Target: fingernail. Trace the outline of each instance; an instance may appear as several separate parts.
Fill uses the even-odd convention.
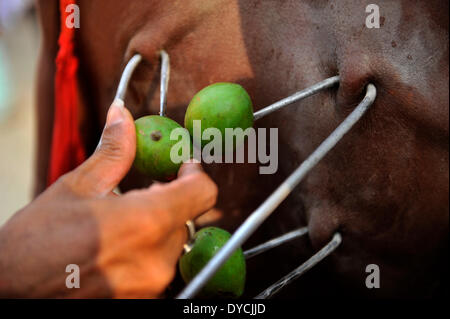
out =
[[[106,126],[110,126],[118,124],[124,120],[125,116],[123,111],[124,109],[124,103],[122,99],[116,98],[111,105],[107,113]]]
[[[122,99],[116,98],[111,105],[108,111],[106,121],[105,128],[108,127],[121,123],[124,119],[124,103]],[[98,144],[96,148],[95,152],[101,147],[104,131],[103,131]]]

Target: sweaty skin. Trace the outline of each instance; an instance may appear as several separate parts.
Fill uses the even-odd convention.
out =
[[[295,267],[330,240],[336,230],[343,235],[343,245],[326,262],[290,288],[288,296],[360,294],[371,296],[430,296],[447,284],[443,273],[448,267],[448,99],[448,1],[377,1],[381,14],[379,30],[365,27],[365,3],[351,0],[333,1],[314,0],[258,1],[211,1],[79,0],[82,27],[76,33],[81,64],[80,81],[83,87],[85,117],[81,124],[89,128],[85,137],[88,145],[99,136],[99,131],[125,63],[136,52],[142,53],[145,61],[133,77],[127,98],[127,105],[135,118],[158,112],[159,50],[163,47],[171,56],[171,72],[167,108],[167,115],[182,124],[185,110],[192,96],[202,88],[214,82],[234,82],[240,84],[249,92],[256,110],[323,79],[338,74],[342,77],[339,88],[331,89],[275,113],[258,122],[257,127],[279,127],[279,171],[273,175],[258,175],[256,164],[207,165],[206,169],[219,186],[218,212],[225,216],[215,224],[232,232],[237,226],[346,117],[363,96],[366,84],[370,82],[377,86],[378,95],[374,104],[364,118],[308,176],[305,180],[251,239],[247,247],[302,225],[310,226],[309,237],[255,259],[248,269],[248,294],[252,296]],[[378,264],[381,272],[381,288],[368,290],[365,286],[367,264]],[[150,185],[148,180],[132,170],[120,185],[124,190]],[[265,277],[261,279],[261,267],[265,268]]]

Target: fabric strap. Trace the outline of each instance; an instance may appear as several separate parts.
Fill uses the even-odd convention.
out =
[[[60,0],[60,33],[58,41],[59,47],[56,59],[55,89],[54,117],[52,141],[47,184],[50,185],[62,175],[74,169],[85,160],[86,156],[85,149],[80,137],[78,111],[78,84],[77,80],[78,60],[75,54],[75,46],[74,42],[75,28],[70,28],[66,26],[66,19],[72,11],[66,12],[67,5],[76,4],[76,0]]]

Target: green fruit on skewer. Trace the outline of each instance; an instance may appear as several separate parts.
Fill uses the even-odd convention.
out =
[[[139,118],[135,121],[136,135],[136,156],[134,162],[134,166],[137,170],[155,180],[160,181],[169,181],[175,178],[182,162],[176,163],[172,160],[170,155],[172,147],[181,140],[170,140],[170,135],[173,129],[182,128],[178,123],[166,117],[157,115],[152,115]],[[188,138],[184,143],[188,143],[189,150],[192,150],[191,142]],[[188,160],[190,155],[190,151],[186,156]]]
[[[209,261],[216,253],[227,242],[231,236],[227,231],[216,227],[206,227],[197,232],[194,237],[191,250],[180,258],[179,263],[180,272],[185,283],[190,282],[195,276]],[[203,297],[217,297],[236,298],[241,296],[244,290],[246,273],[246,269],[245,258],[240,247],[231,256],[221,268],[216,273],[205,286],[198,296]]]
[[[253,111],[252,102],[248,94],[243,87],[236,83],[215,83],[204,88],[196,94],[190,102],[185,115],[185,127],[193,137],[194,135],[194,120],[201,120],[201,130],[202,136],[204,130],[208,128],[216,128],[220,130],[222,138],[222,146],[225,147],[225,128],[231,128],[233,129],[240,128],[244,130],[253,126]],[[210,142],[202,139],[201,144],[202,147]]]

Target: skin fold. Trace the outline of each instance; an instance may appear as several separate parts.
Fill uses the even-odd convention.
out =
[[[157,114],[159,107],[159,49],[165,49],[171,57],[171,73],[166,115],[182,124],[187,105],[196,92],[214,82],[238,82],[249,92],[256,110],[337,73],[341,78],[339,87],[325,91],[270,115],[256,123],[257,127],[279,127],[279,171],[273,175],[259,175],[256,164],[212,164],[203,166],[220,188],[218,201],[213,214],[223,217],[213,223],[232,231],[312,152],[351,111],[363,97],[367,83],[376,85],[378,95],[369,112],[317,166],[244,246],[248,247],[303,225],[309,225],[309,236],[277,250],[256,258],[249,263],[247,293],[252,296],[297,266],[315,251],[328,242],[337,230],[343,235],[343,243],[333,255],[304,278],[300,279],[281,296],[288,297],[308,295],[429,296],[442,293],[447,279],[444,272],[448,265],[448,99],[448,1],[379,1],[381,26],[378,30],[365,27],[365,2],[345,0],[335,1],[256,1],[210,1],[80,0],[81,28],[77,30],[77,44],[80,67],[79,79],[83,98],[81,126],[85,142],[90,151],[94,150],[122,71],[127,61],[137,52],[145,58],[130,82],[126,104],[135,119],[146,114]],[[149,186],[152,182],[132,169],[120,184],[122,191]],[[367,264],[378,264],[381,274],[381,288],[369,290],[365,285]],[[51,104],[41,102],[39,107],[47,120],[52,117]],[[48,148],[40,149],[41,167],[46,167]],[[49,136],[42,133],[40,142],[47,146]],[[43,8],[44,16],[52,10]]]

